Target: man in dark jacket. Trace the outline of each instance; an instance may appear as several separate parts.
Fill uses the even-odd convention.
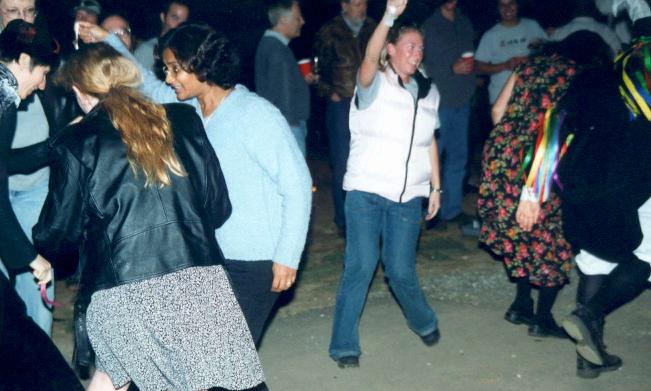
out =
[[[333,179],[332,188],[335,211],[334,220],[340,235],[344,236],[346,225],[344,213],[344,205],[345,193],[343,189],[343,181],[350,147],[349,112],[351,99],[354,91],[357,71],[363,58],[368,41],[376,26],[375,22],[366,16],[367,0],[341,0],[341,15],[337,16],[322,27],[317,35],[314,51],[318,59],[319,73],[319,91],[327,98],[326,123],[328,134],[330,162]]]
[[[306,153],[305,141],[307,133],[307,122],[310,112],[310,95],[308,81],[313,81],[313,75],[302,76],[295,57],[288,45],[291,40],[300,36],[301,30],[304,23],[298,1],[294,0],[277,0],[269,9],[268,13],[271,29],[266,30],[258,45],[255,57],[255,78],[256,92],[276,106],[281,112],[289,124],[304,157]]]
[[[425,56],[424,61],[428,75],[439,90],[441,97],[439,112],[441,126],[437,133],[437,141],[442,167],[442,197],[439,218],[444,222],[462,217],[463,182],[465,177],[468,152],[468,134],[470,107],[470,101],[475,89],[474,65],[472,56],[474,31],[470,20],[457,9],[457,0],[438,0],[438,8],[425,22],[423,26],[425,38]],[[467,57],[463,58],[464,53]]]

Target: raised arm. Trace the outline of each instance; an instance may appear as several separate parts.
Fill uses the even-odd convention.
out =
[[[149,69],[143,66],[131,53],[117,36],[110,33],[97,25],[86,22],[79,22],[79,36],[85,43],[104,42],[116,49],[119,53],[133,62],[138,68],[143,80],[139,90],[148,97],[158,103],[170,103],[179,102],[173,89],[165,83],[157,78],[155,74]]]
[[[393,25],[393,21],[403,13],[407,5],[408,0],[388,0],[386,10],[384,16],[374,31],[369,41],[366,49],[365,56],[360,67],[359,74],[359,82],[361,86],[366,88],[370,86],[379,68],[379,62],[382,51],[385,45],[389,29]]]

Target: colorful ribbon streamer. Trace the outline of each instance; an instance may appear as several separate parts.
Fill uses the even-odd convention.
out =
[[[631,114],[631,121],[641,115],[643,115],[647,121],[651,121],[651,53],[650,49],[651,43],[651,37],[641,37],[633,42],[629,49],[619,54],[615,60],[615,70],[617,74],[621,74],[622,83],[619,88],[619,92]]]
[[[524,172],[528,170],[528,174],[525,181],[525,186],[530,187],[539,198],[540,203],[547,201],[550,195],[553,181],[559,181],[556,175],[556,171],[559,162],[566,152],[574,137],[571,133],[562,141],[560,135],[564,119],[566,118],[566,111],[559,112],[553,108],[549,108],[541,117],[540,125],[536,141],[529,150],[527,154],[524,158],[522,167],[518,177],[520,178]]]

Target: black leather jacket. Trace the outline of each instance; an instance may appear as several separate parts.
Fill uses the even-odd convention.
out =
[[[127,159],[125,146],[104,110],[98,106],[79,123],[66,128],[52,142],[57,157],[52,165],[49,193],[38,222],[33,231],[33,237],[38,250],[45,255],[69,250],[71,246],[80,246],[81,282],[83,291],[87,293],[145,279],[190,267],[214,265],[223,263],[223,256],[215,238],[214,230],[222,225],[230,215],[231,206],[218,160],[208,140],[201,122],[193,108],[182,104],[165,105],[173,131],[175,151],[187,173],[186,177],[171,176],[172,184],[166,187],[152,186],[144,188],[144,174],[135,175]]]

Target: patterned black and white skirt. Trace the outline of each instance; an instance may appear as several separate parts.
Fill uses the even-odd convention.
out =
[[[245,320],[232,291],[225,272],[221,266],[189,268],[162,276],[94,292],[87,314],[88,333],[97,358],[96,363],[98,370],[108,373],[115,388],[121,387],[133,380],[142,391],[155,390],[184,390],[193,391],[217,387],[235,390],[250,388],[264,381],[263,370]]]

